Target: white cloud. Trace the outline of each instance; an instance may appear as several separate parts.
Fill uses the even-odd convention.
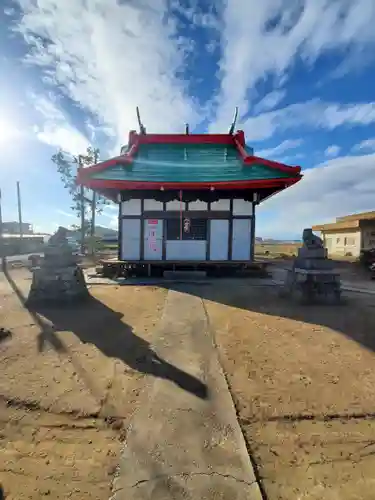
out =
[[[38,224],[33,224],[33,229],[34,233],[45,234],[51,234],[57,230],[59,226],[60,225],[56,222],[50,221],[52,222],[45,222]]]
[[[5,148],[10,148],[14,147],[14,144],[19,141],[23,134],[21,130],[19,129],[17,125],[12,123],[12,120],[3,115],[0,120],[0,146],[3,154]]]
[[[196,27],[207,28],[217,30],[220,28],[220,21],[218,17],[215,13],[215,7],[209,3],[205,4],[200,0],[189,0],[188,5],[184,5],[178,0],[169,0],[169,6],[170,10],[178,13],[184,20],[192,24]]]
[[[74,213],[70,212],[67,212],[63,210],[59,209],[57,209],[56,212],[61,215],[65,217],[72,218],[77,218],[77,217]]]
[[[116,216],[115,211],[110,211],[106,209],[104,209],[101,213],[100,215],[107,218],[112,219],[113,217],[117,217],[117,214]],[[118,213],[118,208],[117,211]]]
[[[110,228],[118,230],[118,205],[113,204],[113,205],[106,205],[99,217],[103,217],[107,219],[106,221],[106,225],[109,225]]]
[[[241,126],[245,131],[248,140],[258,141],[270,138],[277,132],[282,132],[286,130],[299,128],[302,126],[306,126],[331,130],[343,125],[368,125],[375,122],[375,102],[366,103],[344,104],[328,103],[316,99],[303,103],[296,103],[281,109],[270,111],[257,116],[251,117],[244,121]]]
[[[34,108],[40,115],[40,124],[34,126],[34,132],[38,140],[55,147],[60,148],[72,154],[78,154],[84,152],[90,143],[86,137],[70,124],[63,112],[59,107],[57,101],[52,95],[46,96],[40,96],[34,93],[30,95],[30,100],[32,101]]]
[[[364,150],[371,151],[375,151],[375,138],[372,138],[365,140],[358,144],[353,147],[353,150],[356,151]]]
[[[274,90],[263,97],[256,105],[253,111],[255,115],[261,112],[268,111],[275,108],[284,98],[286,94],[286,90]]]
[[[128,131],[136,127],[135,107],[139,105],[144,123],[149,132],[163,132],[183,130],[185,121],[194,124],[198,118],[193,101],[187,96],[184,82],[178,79],[176,73],[182,69],[184,61],[183,45],[172,38],[176,35],[173,19],[165,20],[166,0],[145,0],[141,2],[109,0],[102,2],[79,0],[49,0],[43,1],[18,0],[23,12],[18,28],[31,48],[26,61],[42,68],[47,81],[56,86],[81,107],[96,116],[103,125],[112,129],[119,145],[126,143]]]
[[[106,205],[103,211],[104,214],[106,212],[109,216],[113,215],[113,211],[114,212],[118,213],[119,207],[119,205],[114,203],[109,203],[111,204]]]
[[[324,154],[325,154],[326,157],[334,157],[339,155],[341,149],[339,146],[335,145],[330,145],[332,146],[327,147]]]
[[[305,155],[301,153],[297,154],[292,154],[287,156],[283,156],[279,158],[277,158],[277,161],[289,165],[299,165],[299,160],[306,157],[305,156]]]
[[[222,104],[218,110],[216,122],[212,128],[216,130],[225,129],[230,122],[234,107],[238,105],[243,114],[247,112],[247,99],[259,81],[273,75],[284,84],[294,63],[299,59],[310,65],[323,54],[339,49],[343,55],[349,48],[352,54],[358,54],[361,49],[368,49],[375,45],[375,2],[371,0],[342,1],[324,0],[243,0],[228,0],[224,12],[224,25],[222,33],[222,43],[223,57],[221,62],[222,78],[220,94],[217,101]]]
[[[74,130],[68,128],[56,126],[55,124],[44,125],[43,129],[36,129],[36,135],[39,140],[51,146],[55,146],[62,149],[67,152],[74,154],[78,154],[84,152],[88,146],[88,142],[79,137]]]
[[[98,219],[100,220],[103,216],[106,220],[103,223],[104,225],[116,230],[118,230],[118,213],[115,213],[113,210],[107,211],[108,207],[107,206],[99,216]],[[117,212],[118,212],[118,206],[117,208]]]
[[[206,51],[210,54],[214,54],[214,52],[218,49],[219,45],[217,40],[215,39],[211,39],[206,45]]]
[[[334,222],[335,218],[356,212],[374,210],[375,177],[373,174],[375,162],[375,154],[360,156],[345,156],[332,159],[304,172],[304,177],[300,182],[271,198],[258,208],[257,236],[268,237],[283,237],[287,235],[300,235],[303,229],[319,223]]]
[[[112,218],[109,223],[109,227],[113,229],[118,230],[118,223],[119,225],[118,217],[112,217]]]
[[[284,141],[274,148],[272,148],[256,151],[255,152],[256,155],[261,157],[268,158],[277,158],[281,155],[287,151],[292,150],[297,148],[303,144],[303,139],[296,139],[294,140],[286,140]]]

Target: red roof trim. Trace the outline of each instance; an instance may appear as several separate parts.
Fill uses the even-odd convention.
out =
[[[245,150],[245,143],[244,132],[240,130],[235,135],[223,134],[150,134],[140,135],[132,130],[129,135],[129,143],[130,149],[124,154],[89,167],[79,169],[77,177],[77,182],[87,184],[92,181],[90,178],[91,174],[99,172],[116,165],[121,164],[132,164],[141,144],[209,144],[232,145],[237,149],[243,161],[244,165],[260,164],[292,175],[300,175],[301,167],[297,166],[290,166],[277,162],[250,155]]]
[[[227,134],[158,134],[148,134],[137,136],[140,144],[210,144],[233,145],[234,141],[234,136]]]
[[[298,176],[293,178],[285,178],[261,180],[254,180],[219,182],[212,182],[190,183],[178,182],[174,183],[166,182],[152,182],[130,181],[107,180],[93,179],[88,179],[84,182],[86,186],[93,189],[100,189],[133,190],[161,190],[161,188],[168,189],[188,190],[197,189],[206,189],[208,190],[212,188],[228,190],[237,189],[265,188],[278,187],[284,188],[294,184],[300,180],[302,176]]]
[[[241,156],[244,163],[246,165],[260,164],[286,173],[299,175],[301,171],[301,166],[290,166],[277,162],[265,159],[257,156],[249,155],[244,148],[239,142],[237,138],[235,138],[234,141],[238,151]]]
[[[134,161],[134,157],[139,149],[139,142],[137,139],[131,146],[129,150],[124,154],[120,156],[116,157],[88,167],[80,168],[77,175],[77,182],[79,183],[88,178],[91,174],[99,172],[105,170],[110,167],[119,164],[130,164]]]
[[[301,171],[301,166],[290,166],[274,161],[255,156],[248,156],[245,160],[246,165],[258,164],[266,166],[277,170],[291,174],[299,175]]]

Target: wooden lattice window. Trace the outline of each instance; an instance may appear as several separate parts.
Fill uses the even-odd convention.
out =
[[[167,219],[167,240],[180,240],[182,234],[182,240],[207,240],[207,219],[197,218],[182,217],[182,223],[180,218]]]

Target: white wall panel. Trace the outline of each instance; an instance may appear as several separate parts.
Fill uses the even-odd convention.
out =
[[[210,260],[217,261],[228,261],[228,247],[229,225],[229,221],[225,219],[211,219],[209,223],[210,225]]]
[[[233,227],[232,250],[232,260],[245,261],[250,260],[251,231],[251,219],[233,219]]]
[[[122,215],[141,215],[141,200],[139,199],[131,199],[127,201],[123,201],[121,204],[121,211]]]
[[[233,202],[233,215],[247,215],[251,216],[253,211],[252,208],[252,204],[251,202],[239,199],[234,199]]]
[[[184,260],[186,261],[190,260],[205,261],[206,259],[206,249],[207,245],[206,241],[200,240],[186,240],[182,241],[176,240],[171,240],[166,242],[166,259],[180,261]]]
[[[172,200],[174,201],[167,202],[166,207],[167,205],[167,210],[176,211],[176,210],[180,210],[181,202],[178,200]],[[185,202],[182,202],[182,205],[184,211],[185,209]]]
[[[144,202],[144,210],[147,211],[153,210],[154,211],[162,211],[163,209],[163,204],[162,202],[151,199],[145,199]]]
[[[205,202],[199,201],[196,201],[188,203],[188,209],[189,211],[200,210],[202,211],[207,210],[207,203]]]
[[[211,210],[213,211],[217,210],[222,211],[229,211],[230,209],[230,200],[228,199],[222,199],[211,203]]]
[[[140,219],[122,219],[121,248],[121,258],[124,260],[139,260],[140,258]]]

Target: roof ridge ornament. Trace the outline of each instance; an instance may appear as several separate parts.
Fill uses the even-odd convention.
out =
[[[137,105],[136,110],[137,118],[140,130],[140,134],[142,135],[146,135],[146,129],[142,123],[140,116],[140,113],[139,108]]]
[[[229,135],[233,135],[235,128],[237,120],[238,114],[238,106],[236,106],[235,111],[234,117],[230,128],[229,131]]]

